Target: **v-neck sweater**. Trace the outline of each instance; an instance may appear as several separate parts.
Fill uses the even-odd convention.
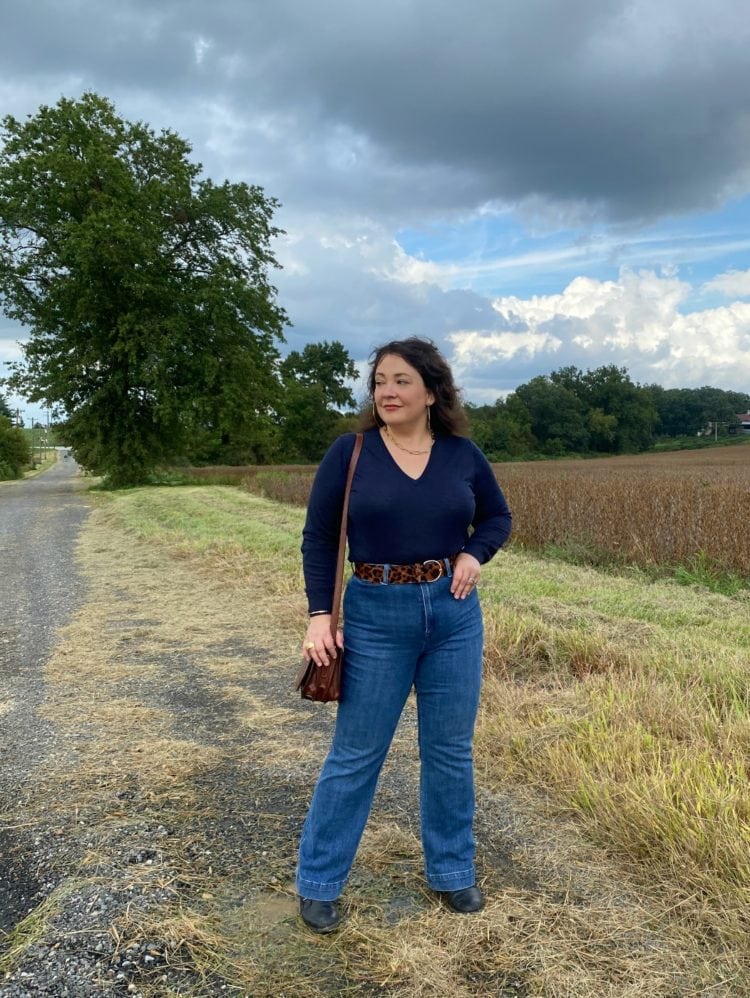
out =
[[[367,430],[351,488],[347,530],[350,561],[380,564],[410,564],[467,552],[481,563],[487,562],[508,538],[511,528],[511,512],[487,459],[470,439],[458,436],[437,435],[425,469],[418,478],[411,478],[394,460],[377,429]],[[302,546],[304,577],[310,612],[331,609],[343,498],[349,462],[353,451],[355,434],[347,433],[335,440],[318,467],[308,503]]]

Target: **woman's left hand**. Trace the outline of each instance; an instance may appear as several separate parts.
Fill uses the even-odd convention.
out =
[[[479,561],[473,556],[464,552],[458,555],[453,571],[450,590],[453,596],[458,599],[465,599],[475,587],[479,579],[481,568]]]

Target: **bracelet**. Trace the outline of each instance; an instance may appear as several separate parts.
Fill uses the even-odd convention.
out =
[[[317,611],[309,612],[309,617],[312,618],[317,616],[326,615],[330,615],[331,611],[325,610],[321,610]]]

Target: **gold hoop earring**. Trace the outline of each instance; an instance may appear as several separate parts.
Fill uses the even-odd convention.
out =
[[[431,407],[429,404],[426,408],[426,420],[427,430],[431,433]]]

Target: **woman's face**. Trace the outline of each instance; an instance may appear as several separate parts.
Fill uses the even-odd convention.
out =
[[[413,430],[426,423],[426,407],[434,403],[434,395],[427,390],[420,373],[397,354],[385,354],[376,367],[374,378],[374,400],[380,420],[395,429]]]

